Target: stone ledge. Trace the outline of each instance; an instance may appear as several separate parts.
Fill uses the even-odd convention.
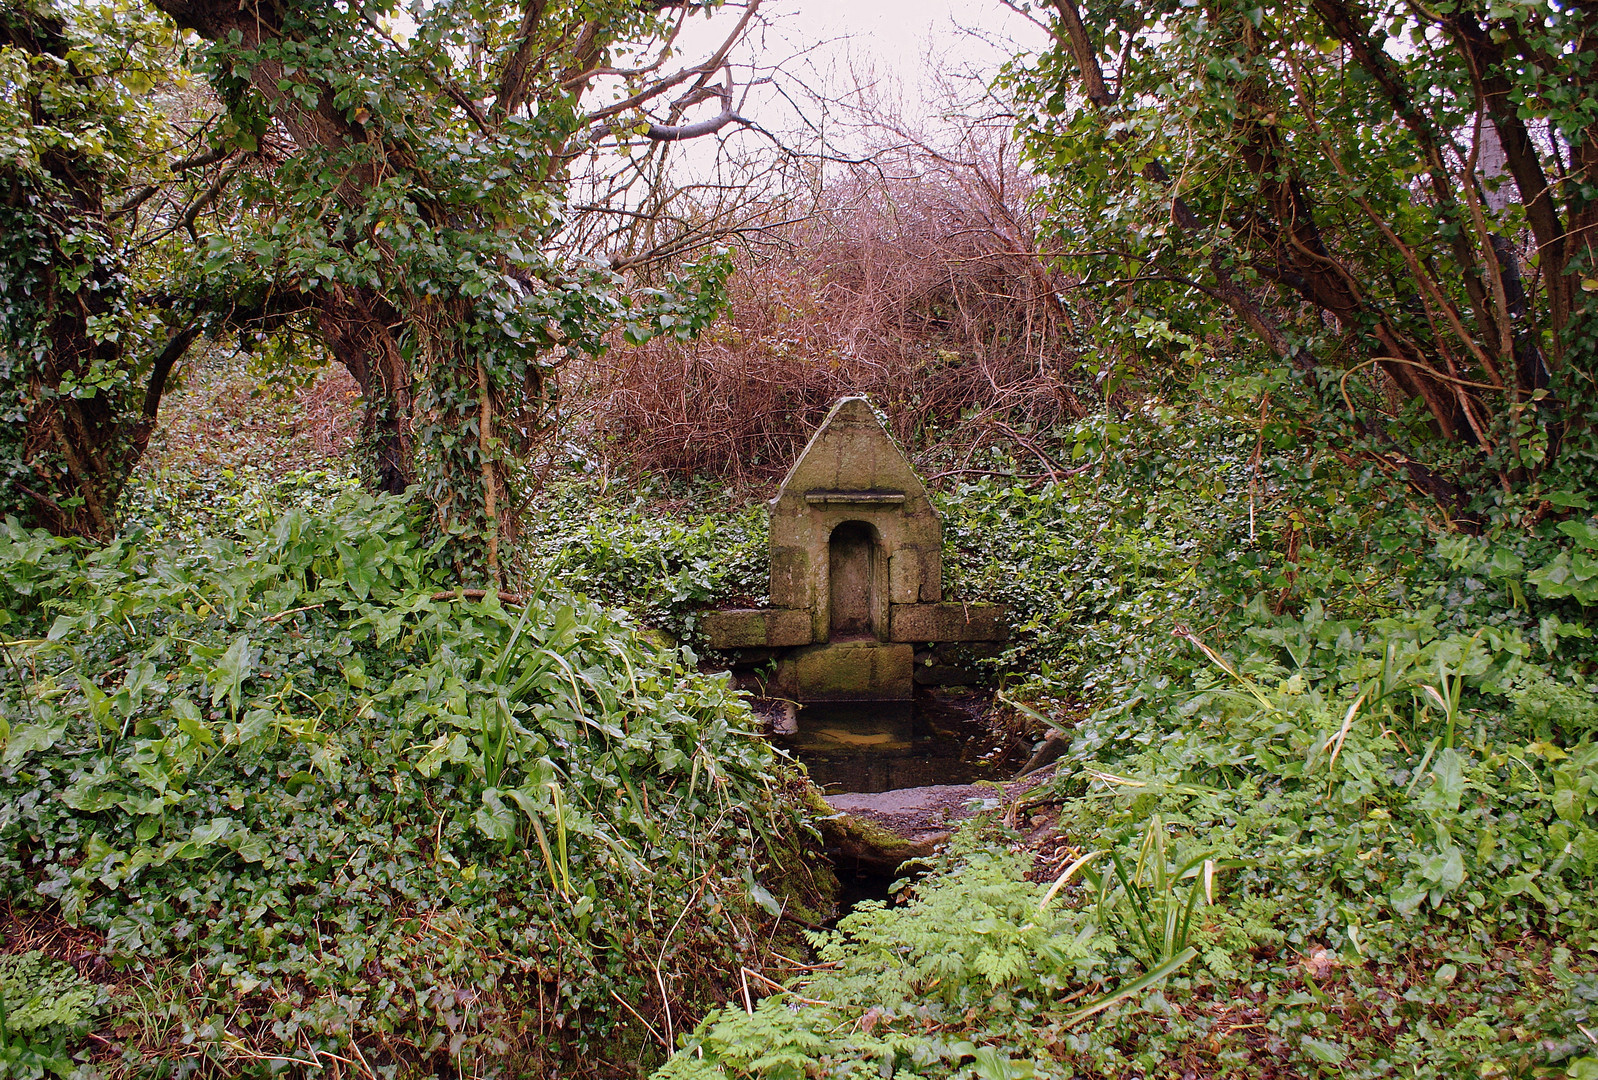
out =
[[[872,505],[901,506],[907,502],[906,493],[899,491],[856,491],[812,490],[805,493],[804,498],[807,505],[818,506],[840,505],[845,506],[868,506]]]
[[[906,644],[892,644],[873,641],[824,643],[794,650],[778,662],[775,686],[780,694],[803,702],[836,701],[907,700],[913,695],[913,648]]]
[[[771,647],[787,647],[811,644],[813,638],[812,621],[809,611],[797,609],[771,608],[767,609],[727,609],[706,611],[703,615],[703,627],[712,648],[725,650],[729,649]]]
[[[972,642],[1005,640],[1008,635],[1005,609],[997,604],[938,603],[890,605],[890,640],[897,642]]]

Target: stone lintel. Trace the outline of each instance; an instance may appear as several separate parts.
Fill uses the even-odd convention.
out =
[[[1001,641],[1008,637],[1004,608],[998,604],[941,603],[895,604],[890,607],[890,639],[896,642],[946,642]]]
[[[846,506],[875,506],[884,505],[895,506],[904,504],[908,498],[903,491],[857,491],[823,490],[806,492],[804,498],[807,505],[816,506],[841,505]]]
[[[872,641],[822,643],[794,650],[779,662],[776,680],[778,692],[805,702],[838,701],[908,700],[913,694],[913,647],[907,644],[895,644]]]
[[[723,650],[768,647],[785,647],[811,644],[813,639],[811,612],[798,609],[768,608],[764,609],[731,609],[707,611],[703,617],[703,626],[711,647]]]

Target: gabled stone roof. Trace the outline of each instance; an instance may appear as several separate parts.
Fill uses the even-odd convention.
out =
[[[804,500],[808,493],[887,493],[904,496],[902,502],[926,501],[925,488],[864,397],[852,396],[838,400],[788,472],[772,507],[788,500]]]
[[[771,608],[707,612],[705,627],[713,648],[776,650],[778,663],[773,690],[799,700],[901,700],[912,696],[916,644],[995,641],[1005,637],[1003,610],[989,604],[942,603],[941,562],[942,522],[921,480],[862,396],[839,399],[799,456],[770,505]]]

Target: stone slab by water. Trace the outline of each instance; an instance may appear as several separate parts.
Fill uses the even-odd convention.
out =
[[[922,786],[871,793],[851,792],[825,796],[825,801],[838,812],[866,819],[914,843],[925,844],[939,842],[951,832],[959,822],[983,812],[1002,809],[1046,778],[1043,773],[1002,784],[991,783]]]
[[[959,820],[999,807],[1002,789],[987,785],[932,785],[870,793],[852,792],[826,796],[827,803],[837,811],[866,818],[907,839],[924,840],[931,833],[948,833]]]

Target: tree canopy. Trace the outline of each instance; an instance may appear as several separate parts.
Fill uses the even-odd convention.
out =
[[[1321,0],[1308,4],[1058,2],[1044,8],[1055,45],[1045,57],[1013,64],[1008,80],[1025,106],[1022,121],[1035,166],[1050,179],[1051,232],[1094,301],[1117,315],[1100,323],[1116,358],[1111,376],[1201,365],[1200,338],[1240,333],[1264,364],[1309,386],[1325,434],[1343,433],[1455,510],[1478,476],[1506,492],[1544,476],[1553,489],[1578,489],[1590,481],[1598,232],[1598,12],[1584,4],[1373,3]]]
[[[598,352],[619,325],[633,338],[698,332],[717,307],[728,266],[714,257],[648,291],[626,293],[614,272],[560,242],[570,220],[564,197],[574,162],[608,142],[675,142],[749,124],[735,109],[729,53],[759,6],[751,3],[708,57],[673,68],[671,47],[692,7],[628,2],[491,4],[160,3],[56,10],[41,0],[8,0],[0,16],[8,105],[6,257],[12,261],[4,315],[11,416],[21,422],[7,451],[7,507],[59,531],[108,536],[119,488],[148,437],[170,369],[197,336],[235,330],[248,340],[307,333],[361,383],[375,487],[395,492],[419,484],[458,560],[498,576],[498,540],[516,528],[512,476],[542,425],[554,391],[549,375],[567,355]],[[189,110],[143,96],[152,86],[172,90],[190,64],[203,74],[215,98]],[[708,102],[718,110],[702,120],[688,114]]]
[[[677,263],[652,289],[627,291],[614,272],[636,258],[594,259],[573,238],[591,231],[566,195],[601,146],[661,145],[755,127],[740,111],[730,54],[759,5],[729,11],[727,36],[696,61],[678,59],[675,44],[695,4],[554,2],[323,5],[286,0],[168,0],[55,8],[46,0],[6,0],[0,15],[7,116],[3,333],[8,347],[5,506],[58,532],[110,535],[119,486],[149,436],[169,374],[195,339],[230,332],[257,346],[308,337],[360,382],[373,487],[423,492],[458,564],[499,576],[501,539],[516,533],[517,472],[546,420],[563,360],[601,351],[618,327],[631,339],[696,335],[722,303],[729,262]],[[1249,365],[1272,440],[1312,435],[1381,462],[1457,516],[1485,482],[1504,506],[1551,504],[1591,483],[1598,121],[1591,7],[1553,2],[1502,7],[1319,0],[1311,4],[1061,2],[1039,6],[1055,47],[1012,64],[1004,79],[1047,207],[1035,246],[1067,267],[1104,360],[1102,389],[1205,375],[1214,356]],[[584,189],[626,193],[657,174],[613,154],[616,181]],[[715,229],[681,215],[693,241],[649,245],[674,256],[702,248]],[[659,196],[622,212],[655,230],[663,213]]]

